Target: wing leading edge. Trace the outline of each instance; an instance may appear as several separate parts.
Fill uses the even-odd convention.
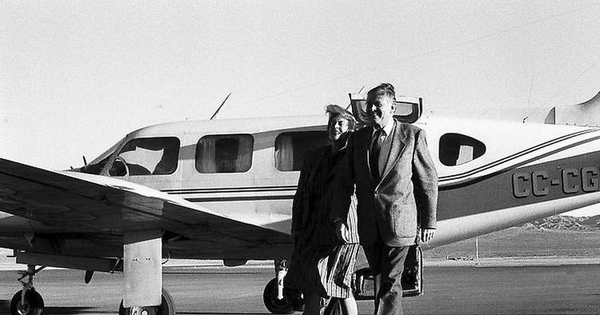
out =
[[[271,248],[281,246],[288,247],[290,243],[289,235],[283,232],[235,220],[180,198],[143,186],[113,178],[82,173],[45,170],[0,158],[0,211],[40,222],[46,225],[59,228],[63,233],[108,233],[112,235],[149,230],[159,230],[168,231],[191,241],[200,240],[214,249],[227,250],[227,244],[237,247],[256,248],[262,247]]]

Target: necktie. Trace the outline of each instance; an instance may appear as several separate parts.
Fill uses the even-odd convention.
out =
[[[379,169],[379,156],[381,148],[383,141],[382,135],[384,134],[382,129],[377,129],[373,136],[373,141],[370,154],[370,161],[372,174],[375,179],[379,179],[380,174]]]

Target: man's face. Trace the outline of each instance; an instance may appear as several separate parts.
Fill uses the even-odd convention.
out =
[[[372,120],[372,122],[376,127],[380,128],[386,125],[393,119],[393,115],[395,111],[395,105],[392,98],[384,95],[380,95],[373,98],[367,98],[367,113],[368,117]]]

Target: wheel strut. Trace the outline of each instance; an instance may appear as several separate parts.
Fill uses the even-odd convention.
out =
[[[36,274],[45,268],[47,267],[45,266],[40,266],[42,267],[36,269],[34,265],[28,264],[27,266],[27,270],[23,271],[18,271],[18,274],[22,276],[17,280],[21,283],[23,287],[21,291],[21,302],[24,303],[25,299],[25,295],[27,291],[32,290],[34,290],[33,279]],[[28,281],[26,282],[22,280],[26,277],[28,277]]]
[[[285,260],[275,260],[274,262],[276,275],[277,283],[277,299],[282,300],[284,297],[284,278],[287,273],[287,261]]]

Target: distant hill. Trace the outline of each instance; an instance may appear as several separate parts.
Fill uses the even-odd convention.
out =
[[[600,215],[591,217],[578,217],[557,215],[534,221],[524,224],[523,227],[530,228],[557,230],[582,231],[600,231]]]

